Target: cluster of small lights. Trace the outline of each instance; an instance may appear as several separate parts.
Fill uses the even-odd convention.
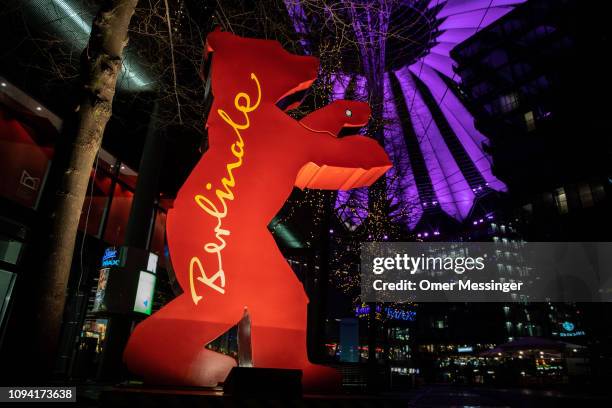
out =
[[[332,285],[353,299],[354,303],[359,303],[360,284],[359,265],[361,242],[366,241],[387,241],[402,238],[399,225],[389,214],[390,201],[385,188],[378,186],[369,190],[369,207],[367,211],[367,217],[361,226],[356,230],[343,229],[342,231],[334,230],[332,250],[330,256],[330,281]]]
[[[399,227],[389,215],[390,201],[384,188],[370,188],[369,208],[362,208],[350,207],[350,200],[346,209],[356,216],[365,212],[368,215],[359,229],[329,227],[326,231],[330,234],[329,280],[333,286],[352,298],[355,303],[359,302],[360,279],[359,274],[359,260],[361,243],[365,241],[388,241],[395,237],[402,236],[397,231]],[[320,241],[321,226],[330,212],[337,218],[337,214],[330,205],[325,195],[330,193],[316,190],[307,190],[299,198],[292,201],[278,217],[279,221],[291,225],[296,225],[292,221],[296,215],[297,209],[309,208],[311,221],[307,233],[306,245],[310,246]],[[341,226],[345,225],[339,217],[334,220]]]
[[[484,187],[488,187],[489,183],[485,183],[485,185],[480,185],[474,188],[472,188],[472,191],[475,193],[480,193],[486,188]]]
[[[417,235],[418,238],[427,238],[431,236],[440,236],[440,231],[436,230],[430,234],[429,232],[425,232],[419,233]]]
[[[405,240],[410,235],[405,229],[405,220],[412,216],[419,204],[405,205],[398,209],[397,199],[401,194],[399,183],[386,183],[384,178],[369,189],[366,203],[356,199],[350,199],[335,211],[329,199],[331,193],[307,189],[289,202],[274,221],[299,230],[306,246],[317,248],[321,243],[321,231],[329,232],[329,277],[332,285],[357,301],[360,286],[359,271],[360,244],[365,241],[382,241]],[[348,28],[346,18],[352,11],[353,3],[334,2],[332,7],[326,10],[326,30],[313,30],[306,33],[297,33],[292,29],[279,38],[287,49],[317,56],[321,62],[317,78],[306,96],[307,103],[286,113],[299,120],[313,110],[322,107],[338,96],[335,92],[336,75],[343,72],[356,61],[360,64],[360,57],[346,52],[355,49],[362,50],[363,45],[353,33],[353,28]],[[365,101],[371,106],[372,116],[366,128],[360,130],[382,142],[384,129],[391,125],[383,113],[386,104],[382,94],[377,97],[370,92],[360,96],[355,81],[350,81],[342,98]],[[231,13],[229,9],[221,13],[228,29],[231,25],[238,27],[243,23],[238,20],[239,13]],[[307,13],[316,14],[321,10],[320,2],[301,0],[299,4]],[[307,226],[299,217],[306,209],[309,213]],[[421,206],[438,206],[438,201],[432,201]],[[357,220],[356,224],[347,223],[346,219]],[[373,9],[378,10],[380,3],[372,4]],[[385,53],[378,50],[376,60]],[[339,212],[345,214],[343,218],[335,218]],[[353,112],[346,110],[344,114],[352,117]],[[275,27],[276,32],[283,28]],[[310,44],[317,45],[309,49]],[[229,6],[218,6],[224,9]],[[373,34],[379,31],[370,30]],[[326,225],[331,217],[332,222]]]
[[[482,224],[486,221],[485,220],[481,218],[482,219],[475,220],[473,221],[473,225],[477,225]]]

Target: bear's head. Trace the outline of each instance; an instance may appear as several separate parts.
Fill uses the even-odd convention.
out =
[[[216,30],[207,36],[205,51],[208,55],[212,54],[212,91],[216,101],[220,98],[233,101],[235,95],[241,92],[249,92],[253,90],[253,83],[251,79],[251,72],[256,75],[261,85],[262,91],[262,103],[270,103],[274,104],[283,98],[294,93],[308,88],[316,78],[319,63],[317,58],[292,54],[283,49],[277,41],[246,38],[240,37],[227,32]]]

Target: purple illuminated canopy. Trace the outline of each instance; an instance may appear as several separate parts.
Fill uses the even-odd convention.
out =
[[[358,0],[339,0],[338,4],[348,7],[356,42],[367,36],[370,40],[360,46],[363,72],[336,72],[332,78],[332,99],[346,98],[350,82],[355,84],[352,95],[367,101],[374,88],[382,83],[383,105],[382,113],[384,126],[381,139],[394,166],[386,175],[386,186],[392,210],[390,216],[411,230],[415,228],[427,208],[436,207],[459,221],[468,217],[477,197],[492,191],[506,191],[506,186],[491,173],[491,157],[482,149],[488,139],[474,127],[474,119],[455,94],[447,86],[448,81],[457,81],[449,53],[458,44],[505,15],[524,0],[395,0],[402,7],[412,7],[419,16],[429,19],[426,27],[431,27],[430,46],[416,58],[399,67],[385,65],[385,44],[380,39],[381,27],[392,26],[391,16],[381,16],[393,2],[388,0],[365,2]],[[368,189],[339,192],[335,207],[338,214],[348,228],[353,229],[363,223],[368,214]],[[308,14],[299,0],[284,0],[297,33],[304,34],[308,31]],[[425,165],[414,168],[411,158],[420,160]],[[408,112],[408,118],[399,114],[399,104]],[[417,171],[427,171],[426,177],[415,177]],[[372,13],[373,6],[378,5],[379,15]],[[381,66],[386,68],[382,75],[377,74]],[[308,54],[309,44],[302,42]]]

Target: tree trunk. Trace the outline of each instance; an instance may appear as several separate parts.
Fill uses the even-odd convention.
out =
[[[100,147],[105,127],[112,114],[112,105],[117,79],[121,71],[123,51],[128,41],[128,28],[138,0],[104,0],[93,22],[92,31],[87,48],[83,52],[81,62],[81,77],[82,81],[80,101],[77,108],[78,126],[70,149],[68,164],[62,174],[61,181],[55,193],[54,200],[50,213],[50,229],[45,253],[41,262],[43,269],[37,284],[41,289],[38,298],[33,301],[37,302],[34,341],[38,347],[32,351],[47,360],[44,369],[51,369],[58,343],[66,298],[67,283],[70,273],[78,226],[93,163]]]

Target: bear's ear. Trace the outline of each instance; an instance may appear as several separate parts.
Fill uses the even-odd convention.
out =
[[[207,35],[206,42],[206,51],[211,52],[219,49],[233,37],[237,37],[230,33],[222,31],[220,26],[216,26],[214,30]]]

